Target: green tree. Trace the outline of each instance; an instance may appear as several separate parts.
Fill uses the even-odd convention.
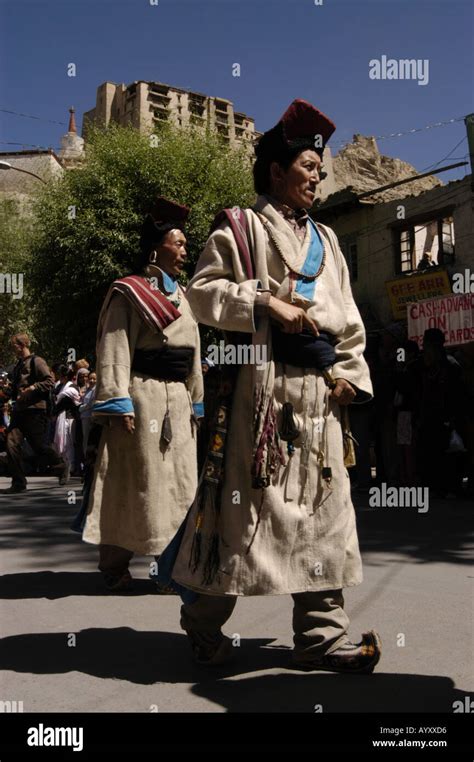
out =
[[[10,338],[14,333],[27,332],[34,338],[33,327],[34,320],[33,307],[28,297],[28,273],[30,269],[32,232],[34,225],[34,221],[27,207],[23,208],[18,200],[11,198],[2,198],[0,202],[0,367],[5,367],[15,360],[9,345]]]
[[[69,170],[43,193],[35,205],[36,224],[32,244],[34,253],[31,270],[31,282],[35,299],[35,333],[50,361],[65,359],[68,348],[74,348],[78,356],[93,357],[97,319],[104,296],[112,280],[131,272],[138,249],[140,227],[145,213],[156,196],[162,195],[192,207],[187,229],[189,259],[187,265],[187,275],[192,274],[197,259],[206,240],[213,217],[223,206],[248,206],[254,198],[249,157],[245,150],[228,147],[215,133],[180,129],[164,124],[155,136],[144,136],[133,129],[116,126],[89,130],[86,160],[80,168]]]

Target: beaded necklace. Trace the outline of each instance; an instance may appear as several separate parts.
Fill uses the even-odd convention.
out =
[[[298,270],[291,265],[290,264],[283,253],[279,244],[275,238],[272,227],[266,218],[258,211],[257,214],[267,232],[272,243],[283,262],[292,275],[311,281],[316,280],[320,275],[325,267],[326,255],[326,247],[324,239],[321,236],[321,240],[323,247],[323,253],[320,265],[316,273],[309,275]]]

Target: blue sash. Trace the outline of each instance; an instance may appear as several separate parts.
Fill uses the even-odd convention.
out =
[[[313,275],[317,272],[321,264],[324,250],[322,239],[313,220],[309,218],[311,226],[311,238],[306,258],[303,266],[301,269],[302,274]],[[300,278],[297,281],[295,292],[309,300],[313,300],[317,279]]]

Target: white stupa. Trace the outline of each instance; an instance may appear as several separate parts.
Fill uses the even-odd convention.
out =
[[[68,132],[61,137],[61,147],[59,152],[59,156],[64,166],[72,166],[81,162],[84,158],[84,139],[77,134],[77,131],[75,119],[75,110],[73,106],[69,110],[70,116],[69,121]]]

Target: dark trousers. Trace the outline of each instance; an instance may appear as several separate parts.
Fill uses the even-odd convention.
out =
[[[445,455],[449,444],[449,430],[442,422],[434,421],[425,424],[420,428],[417,439],[417,447],[418,467],[421,484],[427,486],[439,495],[444,495],[453,488],[449,456]]]
[[[342,590],[328,590],[324,591],[311,591],[292,594],[294,606],[293,611],[294,650],[298,657],[305,659],[318,658],[335,650],[349,641],[347,634],[349,619],[344,609],[344,600]],[[221,596],[200,594],[193,604],[184,604],[181,608],[181,626],[185,631],[193,633],[194,639],[199,641],[201,635],[204,644],[210,637],[219,637],[221,629],[233,612],[238,597],[229,595]]]
[[[38,409],[30,409],[19,412],[15,412],[12,418],[7,435],[6,448],[10,473],[14,484],[26,485],[26,478],[24,473],[22,448],[23,440],[26,438],[33,452],[42,459],[43,465],[62,466],[64,462],[52,445],[46,442],[46,434],[49,420],[45,411]]]
[[[101,572],[115,576],[121,577],[124,573],[128,571],[129,564],[134,555],[133,552],[121,547],[102,543],[99,547],[99,565],[98,567]]]

